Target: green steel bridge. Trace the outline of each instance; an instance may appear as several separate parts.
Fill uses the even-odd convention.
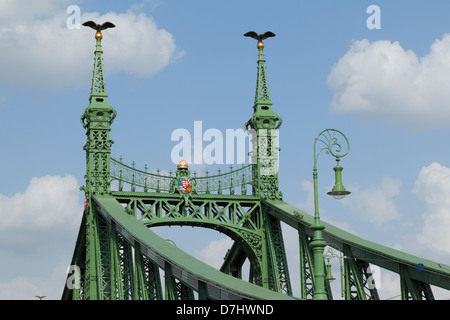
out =
[[[165,175],[138,169],[111,157],[110,128],[117,113],[108,103],[103,71],[102,31],[97,29],[93,77],[89,103],[80,120],[86,132],[86,183],[81,189],[85,192],[86,202],[71,265],[76,267],[68,273],[62,296],[66,300],[242,300],[333,299],[323,252],[327,244],[341,254],[343,263],[341,275],[342,295],[345,300],[380,300],[370,265],[375,265],[399,275],[402,300],[434,299],[432,286],[450,291],[450,266],[430,261],[362,239],[334,226],[318,220],[318,211],[313,216],[284,202],[278,186],[276,133],[283,120],[273,111],[268,86],[262,40],[274,34],[245,34],[258,40],[257,80],[253,115],[245,125],[253,130],[257,143],[252,164],[228,172],[202,176],[190,172],[187,163],[180,161],[176,171]],[[172,225],[201,227],[220,231],[235,241],[224,258],[223,266],[218,270],[196,259],[153,232],[151,227]],[[285,223],[298,231],[300,262],[300,297],[294,297],[282,232],[281,223]],[[324,130],[324,136],[315,140],[329,143],[323,150],[334,155],[339,163],[341,145],[337,143],[336,130]],[[247,258],[250,263],[248,281],[242,279],[242,267]],[[416,271],[419,264],[423,266],[421,272]]]

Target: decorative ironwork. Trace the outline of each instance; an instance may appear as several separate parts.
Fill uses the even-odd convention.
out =
[[[340,157],[343,157],[349,153],[349,143],[345,135],[335,129],[327,129],[320,132],[314,141],[314,157],[313,174],[314,196],[314,223],[311,227],[314,231],[314,237],[310,244],[314,257],[314,275],[315,281],[314,300],[324,300],[328,299],[325,281],[324,250],[326,243],[322,236],[322,230],[326,227],[320,222],[318,195],[318,185],[317,160],[322,151],[323,151],[334,156],[338,164],[334,169],[336,173],[336,181],[335,186],[329,194],[338,197],[342,197],[349,193],[343,186],[341,182],[341,175],[342,167],[339,166]],[[338,140],[336,134],[342,136],[345,140],[347,144],[347,148],[343,150],[341,145]],[[318,141],[326,145],[317,152],[317,143]]]
[[[255,104],[263,102],[271,104],[271,101],[269,91],[267,78],[266,74],[265,61],[262,49],[265,47],[262,41],[270,37],[275,37],[275,34],[273,32],[267,31],[263,34],[258,34],[253,31],[249,31],[243,35],[258,40],[257,48],[259,49],[258,70],[256,89],[255,96]]]
[[[210,228],[225,233],[235,241],[225,258],[221,271],[241,278],[243,261],[250,260],[249,281],[268,289],[288,294],[276,297],[289,298],[292,293],[281,222],[286,223],[298,231],[299,247],[301,299],[312,299],[319,292],[327,299],[333,299],[328,281],[324,284],[323,248],[331,239],[344,254],[344,270],[340,274],[345,280],[345,299],[379,299],[376,288],[370,285],[373,274],[368,265],[374,261],[382,267],[400,274],[401,299],[434,299],[431,284],[450,290],[449,266],[429,262],[418,270],[415,266],[423,260],[392,249],[364,241],[332,226],[326,227],[319,222],[317,195],[317,173],[316,162],[322,150],[336,157],[336,183],[331,195],[341,195],[346,192],[341,183],[339,159],[349,153],[348,141],[342,133],[333,129],[324,130],[317,137],[314,144],[314,168],[315,216],[304,214],[282,201],[278,188],[276,132],[282,121],[272,110],[263,53],[263,40],[274,35],[271,31],[259,35],[252,31],[245,35],[257,39],[259,52],[257,85],[253,117],[245,124],[254,130],[253,145],[258,147],[252,152],[254,164],[211,175],[206,171],[206,176],[191,175],[186,162],[180,162],[175,172],[162,173],[159,169],[149,173],[147,167],[142,171],[135,168],[135,163],[127,165],[110,157],[112,142],[109,135],[116,111],[108,105],[102,66],[101,31],[114,25],[90,22],[83,24],[96,29],[96,48],[90,102],[81,118],[82,126],[87,129],[86,154],[86,198],[85,208],[71,264],[76,274],[68,275],[62,299],[120,299],[193,299],[196,291],[198,299],[259,299],[275,297],[269,290],[257,291],[253,285],[242,291],[246,284],[234,282],[219,272],[211,273],[211,268],[170,245],[145,228],[166,225],[186,225]],[[324,143],[323,147],[316,154],[316,142]],[[345,139],[347,147],[337,141],[341,134]],[[111,191],[111,182],[117,183],[118,192]],[[162,285],[160,271],[165,271]],[[248,186],[252,187],[251,195],[247,195]],[[75,282],[68,281],[75,277]]]
[[[314,161],[315,165],[319,156],[322,151],[324,151],[328,154],[330,154],[336,158],[341,158],[345,156],[349,153],[350,149],[349,143],[347,137],[343,133],[338,130],[334,129],[326,129],[319,133],[315,140],[314,147],[314,154],[315,156]],[[325,146],[317,152],[316,147],[316,142],[322,142]],[[342,144],[339,140],[338,137],[342,137],[346,143],[343,148]]]
[[[174,183],[178,189],[178,182],[175,173],[170,172],[164,176],[158,168],[155,173],[139,170],[135,168],[134,161],[131,166],[123,164],[122,160],[117,160],[111,157],[111,181],[118,181],[118,191],[124,191],[124,184],[130,185],[130,191],[136,190],[136,187],[142,188],[142,192],[157,192],[168,193],[173,191]],[[210,175],[206,170],[206,176],[199,176],[194,172],[193,176],[190,180],[194,190],[199,194],[205,194],[216,193],[220,194],[225,191],[230,194],[237,194],[236,190],[240,190],[241,195],[247,195],[247,186],[253,186],[254,180],[252,170],[252,164],[233,170],[230,166],[230,171],[225,173],[221,173],[219,168],[218,174]]]
[[[256,152],[252,152],[252,157],[255,158],[254,177],[257,182],[255,185],[256,192],[261,198],[270,199],[281,199],[283,193],[279,192],[278,177],[278,153],[279,149],[276,144],[276,140],[277,132],[282,123],[282,119],[272,110],[272,103],[270,97],[263,50],[264,46],[262,40],[276,35],[269,31],[263,34],[258,34],[252,31],[244,35],[258,40],[257,49],[258,47],[257,76],[254,106],[253,105],[254,112],[251,118],[245,124],[245,128],[252,127],[254,134],[252,138],[253,144],[257,146]]]

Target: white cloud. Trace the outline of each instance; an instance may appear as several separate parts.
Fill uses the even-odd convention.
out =
[[[210,265],[219,270],[224,261],[224,258],[228,249],[230,249],[233,243],[231,239],[227,237],[220,239],[211,241],[206,247],[201,250],[196,254],[197,258]]]
[[[42,0],[38,1],[20,0],[16,0],[12,1],[8,0],[0,0],[0,20],[3,25],[12,24],[23,23],[35,18],[43,18],[51,16],[54,12],[60,8],[65,8],[70,4],[81,2],[78,0]]]
[[[427,205],[426,210],[422,216],[423,220],[423,224],[422,231],[417,236],[418,241],[424,244],[429,248],[438,253],[450,253],[450,196],[450,169],[435,162],[427,166],[422,168],[415,183],[413,193],[420,199],[426,202]]]
[[[306,195],[306,200],[303,202],[298,204],[297,207],[301,209],[306,212],[313,213],[314,211],[314,191],[313,182],[312,182],[308,180],[302,180],[301,183],[301,188],[307,196]]]
[[[118,72],[123,71],[140,76],[150,76],[160,71],[179,58],[184,55],[184,51],[176,52],[175,40],[172,35],[164,29],[158,28],[155,21],[151,18],[142,13],[131,11],[121,14],[111,12],[101,16],[97,14],[88,14],[82,15],[82,21],[90,20],[99,21],[110,21],[116,24],[116,28],[105,30],[103,50],[104,49],[105,62],[110,69],[108,72]],[[90,31],[93,37],[93,30]]]
[[[0,221],[1,219],[0,229],[2,233],[5,232],[18,229],[32,229],[44,230],[63,226],[72,221],[75,216],[79,216],[82,211],[79,201],[79,187],[76,179],[73,176],[67,175],[63,177],[53,176],[35,177],[31,179],[30,183],[24,193],[18,193],[11,197],[0,195]]]
[[[370,222],[379,227],[384,225],[387,222],[398,219],[400,215],[395,204],[394,199],[399,194],[400,190],[401,181],[387,177],[383,177],[380,184],[376,186],[370,186],[365,189],[361,189],[355,186],[351,186],[352,192],[351,200],[346,199],[341,200],[350,210],[354,216],[361,220]]]
[[[25,191],[11,196],[0,195],[0,256],[0,261],[4,261],[0,283],[0,299],[36,299],[34,295],[46,295],[48,299],[59,299],[64,285],[66,269],[69,263],[75,244],[78,229],[80,225],[83,212],[83,203],[77,180],[72,175],[60,176],[48,176],[32,178]]]
[[[67,262],[62,259],[58,262],[56,262],[54,266],[49,266],[41,272],[39,276],[31,275],[23,275],[15,277],[7,281],[0,282],[0,300],[37,300],[37,296],[45,296],[44,300],[60,300],[66,280],[67,274]],[[30,268],[32,265],[32,261],[30,261]]]
[[[411,50],[406,50],[397,42],[382,40],[371,43],[365,39],[354,42],[349,50],[332,69],[328,77],[328,86],[333,91],[332,110],[338,112],[352,112],[376,119],[398,123],[419,129],[450,126],[450,109],[448,103],[450,96],[450,79],[448,75],[450,71],[450,34],[445,34],[441,39],[437,39],[431,46],[428,54],[420,58]]]
[[[398,274],[392,272],[385,269],[380,268],[379,271],[380,272],[379,279],[381,280],[380,283],[375,282],[379,296],[381,300],[401,300],[400,282],[400,278]]]
[[[46,282],[43,278],[31,278],[23,276],[12,279],[8,282],[0,283],[0,298],[3,300],[25,300],[38,299],[34,296],[38,295],[43,296],[45,295],[38,289]]]
[[[0,77],[0,82],[25,85],[44,86],[56,86],[82,83],[90,78],[93,66],[93,56],[95,48],[94,30],[86,27],[79,29],[68,29],[66,22],[70,15],[66,11],[69,1],[44,0],[39,1],[39,5],[29,1],[0,1],[0,50],[2,54],[0,58],[0,66],[2,70]],[[125,13],[116,13],[112,12],[102,15],[92,12],[83,12],[81,7],[81,22],[93,20],[99,23],[110,21],[116,24],[116,28],[104,31],[103,45],[106,73],[126,72],[140,76],[150,76],[162,70],[175,60],[182,56],[184,52],[178,52],[172,34],[158,27],[153,19],[144,14],[130,10]],[[70,4],[77,3],[71,0]]]
[[[63,177],[57,176],[48,176],[32,178],[29,185],[23,193],[17,193],[11,197],[0,195],[0,237],[0,255],[10,253],[23,257],[32,254],[48,254],[49,250],[63,247],[74,241],[81,219],[83,208],[78,183],[73,176],[67,175]]]

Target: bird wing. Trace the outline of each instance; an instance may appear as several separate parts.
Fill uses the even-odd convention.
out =
[[[270,37],[274,37],[276,36],[273,32],[269,31],[266,31],[264,34],[260,35],[260,39],[262,40],[266,39]]]
[[[260,40],[258,35],[257,33],[253,31],[250,31],[246,33],[245,32],[244,36],[253,38],[257,40]]]
[[[108,28],[113,28],[116,26],[112,23],[110,22],[106,22],[104,23],[100,26],[100,30],[104,30]]]
[[[98,26],[99,27],[95,22],[91,21],[86,21],[88,22],[85,22],[81,25],[93,28],[94,30],[98,30]]]

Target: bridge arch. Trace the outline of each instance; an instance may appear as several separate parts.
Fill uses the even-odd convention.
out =
[[[161,226],[188,226],[205,228],[217,231],[226,235],[234,241],[233,251],[236,255],[227,259],[221,269],[225,273],[240,277],[240,270],[246,258],[250,260],[250,282],[264,286],[267,277],[264,273],[267,256],[266,239],[264,227],[264,218],[260,201],[256,199],[249,199],[248,195],[244,197],[236,196],[233,202],[224,198],[230,199],[228,195],[193,195],[189,197],[181,197],[176,194],[165,194],[157,193],[139,194],[128,192],[113,192],[114,197],[120,202],[127,212],[149,228]]]
[[[216,263],[212,264],[204,258],[197,258],[206,263],[207,263],[225,273],[246,281],[260,285],[261,263],[252,247],[247,241],[238,231],[211,224],[174,223],[154,224],[147,227],[164,238],[167,237],[167,240],[186,252],[194,256],[193,250],[189,250],[189,246],[184,245],[183,241],[194,242],[193,237],[201,237],[204,242],[205,246],[213,241],[219,241],[227,239],[227,245],[220,248],[215,247],[217,256]],[[239,248],[238,254],[234,251]],[[160,233],[161,229],[162,235]]]

